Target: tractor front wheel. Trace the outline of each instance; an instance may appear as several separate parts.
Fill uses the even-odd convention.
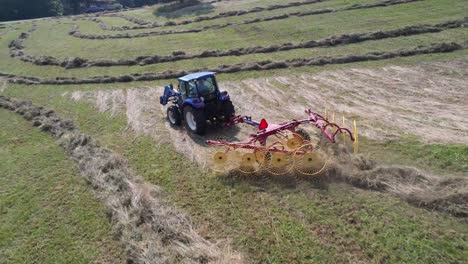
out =
[[[170,106],[167,110],[167,117],[169,121],[172,126],[180,126],[182,121],[181,113],[180,112],[178,107],[174,105],[172,106]]]
[[[187,127],[191,132],[201,135],[205,133],[206,129],[207,122],[206,117],[204,110],[198,109],[194,109],[194,108],[190,106],[186,106],[184,109],[184,116]]]

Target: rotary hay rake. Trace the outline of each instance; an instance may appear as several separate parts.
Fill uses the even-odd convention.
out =
[[[325,171],[329,160],[328,156],[318,143],[313,141],[308,133],[298,126],[305,125],[311,125],[319,129],[329,142],[336,143],[337,136],[341,133],[344,144],[348,137],[353,144],[354,152],[358,152],[358,132],[355,120],[353,124],[353,132],[345,127],[345,120],[344,115],[342,127],[335,122],[335,113],[330,121],[326,110],[323,116],[308,109],[304,112],[309,116],[305,119],[288,121],[278,124],[269,124],[263,119],[259,122],[247,116],[234,116],[225,125],[229,127],[242,123],[257,127],[258,131],[250,136],[246,141],[238,142],[231,142],[224,140],[207,140],[206,143],[210,146],[216,148],[212,161],[214,171],[223,173],[236,170],[244,174],[250,174],[267,171],[274,175],[283,175],[295,172],[302,175],[318,175]]]

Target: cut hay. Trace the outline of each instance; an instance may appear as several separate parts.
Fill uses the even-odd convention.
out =
[[[115,235],[124,243],[127,256],[127,263],[241,263],[241,257],[227,248],[221,248],[199,236],[194,230],[188,216],[182,213],[169,204],[162,190],[157,186],[144,183],[142,179],[129,169],[126,160],[106,149],[102,148],[88,135],[81,133],[72,121],[61,119],[54,111],[32,105],[31,102],[15,100],[0,95],[0,107],[13,111],[19,114],[43,131],[51,134],[57,138],[58,142],[79,165],[80,171],[92,187],[97,195],[105,204],[106,211],[112,224]]]

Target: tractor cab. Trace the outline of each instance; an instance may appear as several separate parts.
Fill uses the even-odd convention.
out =
[[[163,96],[161,96],[160,101],[162,105],[166,105],[170,101],[175,104],[168,108],[168,119],[172,125],[180,125],[184,119],[188,128],[193,132],[202,135],[206,129],[207,120],[212,123],[217,122],[227,122],[235,113],[233,104],[230,100],[229,94],[225,91],[221,92],[218,87],[214,72],[199,72],[186,75],[182,77],[178,78],[177,90],[173,88],[172,84],[165,87]]]
[[[178,90],[180,93],[183,100],[190,98],[199,98],[206,103],[214,100],[218,97],[219,91],[214,74],[215,73],[209,72],[202,72],[200,73],[190,74],[182,77],[178,79]]]

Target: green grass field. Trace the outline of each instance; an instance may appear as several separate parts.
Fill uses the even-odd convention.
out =
[[[192,217],[195,231],[212,242],[225,241],[249,263],[468,263],[468,226],[465,219],[416,207],[388,193],[359,189],[343,183],[322,184],[314,181],[300,181],[295,184],[274,180],[244,180],[216,176],[209,170],[186,157],[171,144],[162,144],[150,136],[133,132],[125,112],[114,115],[99,112],[91,102],[70,100],[70,94],[75,91],[115,91],[148,86],[162,92],[162,86],[175,80],[83,85],[38,85],[0,84],[0,95],[29,100],[38,105],[53,109],[61,116],[73,120],[80,130],[98,140],[101,145],[125,157],[130,168],[136,171],[146,182],[161,186],[171,202]],[[52,137],[36,129],[16,114],[0,109],[0,258],[9,263],[117,263],[125,258],[123,249],[112,239],[111,224],[106,219],[103,206],[80,176],[76,164],[56,145]],[[35,22],[38,27],[24,43],[26,53],[37,56],[47,55],[62,59],[77,56],[90,59],[128,59],[145,55],[170,55],[174,50],[195,53],[212,49],[220,50],[314,40],[342,34],[394,29],[417,24],[436,24],[466,16],[467,6],[464,0],[425,0],[412,3],[300,17],[208,30],[202,33],[178,34],[127,39],[92,40],[75,38],[67,34],[72,24],[79,24],[81,32],[89,34],[115,34],[128,32],[102,30],[96,23],[81,19],[75,21],[66,17],[55,20],[42,20]],[[0,72],[37,77],[81,77],[181,70],[255,61],[361,54],[372,51],[386,51],[444,42],[467,43],[468,33],[466,28],[449,29],[441,32],[399,37],[326,48],[299,49],[272,53],[196,59],[142,66],[124,66],[69,69],[53,66],[37,66],[9,56],[8,44],[31,27],[32,21],[0,27]],[[423,138],[409,135],[397,140],[379,140],[362,136],[360,151],[383,164],[412,166],[432,174],[468,177],[468,146],[461,143],[428,142]],[[252,71],[218,75],[219,83],[238,82],[283,76],[303,76],[358,68],[373,70],[389,66],[414,67],[424,64],[467,58],[468,52],[464,49],[450,53],[421,55],[369,62],[295,68],[266,71]],[[371,0],[332,0],[312,5],[288,8],[173,27],[169,29],[186,29],[293,12],[346,7],[356,4],[375,2]],[[205,15],[284,3],[284,1],[240,0],[213,3],[213,12]],[[121,12],[151,22],[165,22],[172,19],[153,15],[159,5]],[[100,17],[106,24],[114,26],[136,25],[120,17]],[[131,33],[166,30],[161,28],[127,31]],[[188,13],[174,20],[194,19],[192,14]],[[265,115],[269,113],[238,113],[252,115]],[[466,87],[459,97],[466,98]]]
[[[63,150],[59,148],[51,137],[34,128],[21,117],[2,109],[0,113],[2,124],[0,131],[0,194],[1,215],[0,228],[0,257],[2,263],[77,263],[100,262],[116,263],[123,262],[123,256],[119,244],[112,238],[110,225],[104,213],[102,204],[95,198],[85,182],[80,176],[75,164],[67,158]]]

